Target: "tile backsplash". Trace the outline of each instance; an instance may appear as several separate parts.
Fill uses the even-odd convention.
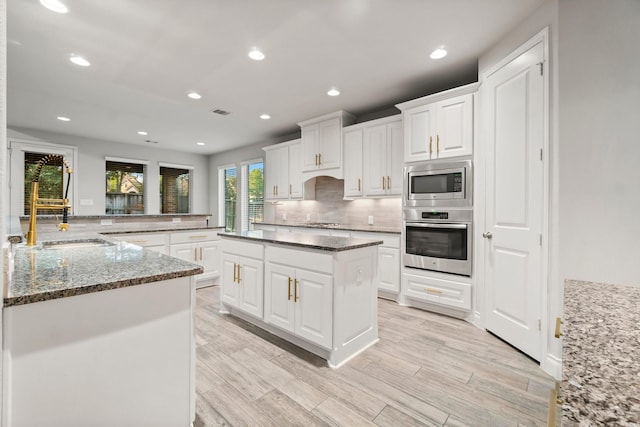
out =
[[[327,222],[358,226],[367,225],[369,216],[373,217],[374,225],[385,227],[401,227],[402,221],[402,201],[401,197],[389,198],[344,200],[344,181],[322,176],[316,178],[315,187],[315,200],[283,201],[273,204],[265,203],[265,222],[282,223]]]

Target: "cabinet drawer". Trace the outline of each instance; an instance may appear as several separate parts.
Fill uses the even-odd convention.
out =
[[[434,303],[465,310],[471,310],[471,284],[435,278],[403,273],[402,278],[402,286],[406,296]]]
[[[182,243],[196,243],[201,241],[216,240],[220,238],[217,234],[217,230],[193,230],[195,231],[183,232],[179,232],[171,233],[171,244]]]
[[[295,249],[294,250],[280,247],[267,246],[265,255],[267,261],[275,263],[287,265],[298,268],[303,268],[309,270],[329,273],[333,273],[333,256],[327,253],[314,252]]]
[[[221,245],[223,253],[231,254],[253,258],[257,259],[262,261],[264,257],[264,247],[262,244],[250,243],[246,241],[230,238],[232,239],[222,239],[222,245]]]
[[[369,239],[376,240],[380,240],[384,241],[381,247],[386,247],[400,249],[400,236],[391,234],[383,233],[378,233],[356,232],[352,232],[352,237],[357,238]]]
[[[144,247],[151,246],[161,246],[166,244],[168,235],[164,233],[140,233],[138,234],[125,234],[113,235],[114,238],[121,241],[125,241],[129,243]]]

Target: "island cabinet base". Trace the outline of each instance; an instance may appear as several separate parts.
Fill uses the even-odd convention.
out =
[[[3,377],[3,425],[15,427],[30,426],[147,426],[162,427],[189,426],[195,418],[195,367],[193,311],[195,304],[195,282],[192,276],[4,308]]]
[[[260,316],[222,299],[221,312],[235,315],[327,360],[330,367],[337,368],[378,341],[376,272],[377,268],[377,247],[371,246],[344,251],[334,252],[268,244],[264,244],[263,301],[263,310]],[[234,247],[243,243],[233,242]]]

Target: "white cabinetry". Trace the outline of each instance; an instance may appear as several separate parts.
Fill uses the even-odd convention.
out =
[[[351,237],[378,240],[382,240],[383,244],[378,247],[378,290],[379,296],[397,296],[400,291],[400,236],[388,233],[375,233],[353,232]]]
[[[345,160],[344,183],[344,198],[351,198],[363,196],[375,197],[382,196],[402,195],[403,169],[403,131],[401,117],[398,115],[351,126],[344,129],[344,150]]]
[[[127,233],[111,235],[109,236],[115,239],[133,244],[164,254],[169,254],[168,246],[168,234],[164,233]]]
[[[298,123],[301,128],[302,142],[302,170],[306,177],[305,179],[321,175],[328,175],[338,179],[343,179],[342,138],[342,130],[343,126],[351,124],[355,121],[355,117],[349,113],[344,111],[339,111],[330,114]]]
[[[288,265],[283,265],[267,262],[265,266],[265,306],[264,321],[285,330],[322,347],[330,349],[332,345],[332,278],[330,274],[324,274],[303,269]]]
[[[302,144],[300,139],[265,147],[264,148],[266,160],[265,175],[265,200],[302,199],[304,196],[313,198],[314,194],[314,182],[309,182],[305,183],[302,171]]]
[[[402,275],[402,286],[404,295],[407,297],[442,306],[453,309],[467,311],[471,310],[471,283],[462,282],[463,279],[455,280],[452,276],[434,272],[430,272],[412,269],[406,269]]]
[[[403,113],[404,129],[404,162],[412,162],[460,156],[471,155],[473,150],[473,113],[474,95],[479,85],[476,83],[396,105]]]
[[[262,245],[235,241],[226,239],[223,243],[222,262],[222,301],[227,304],[246,313],[261,319],[263,315],[263,264],[264,251]]]
[[[207,283],[212,284],[221,275],[220,266],[220,261],[221,257],[220,250],[221,241],[216,231],[210,230],[195,230],[197,231],[179,232],[170,233],[170,255],[181,259],[195,263],[203,267],[204,272],[196,277],[196,281],[199,287]]]

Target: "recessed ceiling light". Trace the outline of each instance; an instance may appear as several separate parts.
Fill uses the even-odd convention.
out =
[[[430,55],[430,58],[433,59],[440,59],[446,56],[447,55],[447,51],[443,48],[437,48],[439,49],[435,49]]]
[[[199,141],[195,143],[199,146],[204,146],[205,144],[206,143],[202,142]]]
[[[192,91],[190,92],[189,92],[187,96],[192,99],[201,99],[202,97],[199,93]]]
[[[90,62],[83,57],[78,55],[72,54],[70,58],[70,61],[75,64],[81,66],[86,67],[91,65]]]
[[[258,61],[263,60],[265,57],[265,55],[260,51],[256,48],[255,47],[249,52],[248,56],[252,59]]]
[[[61,121],[67,122],[71,120],[70,118],[62,116],[58,116],[57,119]]]
[[[58,13],[66,13],[69,11],[68,10],[67,6],[60,1],[58,0],[40,0],[41,5],[42,5],[48,9]]]
[[[331,88],[327,93],[328,95],[333,97],[336,96],[340,95],[340,91],[335,88]]]
[[[270,115],[266,114],[261,114],[260,117],[261,119],[266,120],[270,119],[271,117]]]
[[[144,131],[138,131],[137,133],[140,135],[148,135],[148,132]]]

